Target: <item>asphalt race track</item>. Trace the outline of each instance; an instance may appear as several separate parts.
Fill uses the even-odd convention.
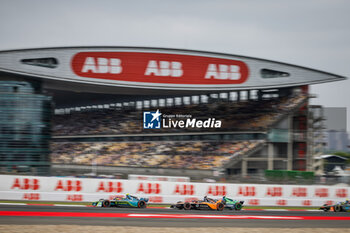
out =
[[[350,228],[350,213],[340,213],[317,211],[267,211],[251,210],[233,211],[227,210],[221,211],[177,210],[173,209],[149,208],[145,209],[131,208],[105,208],[83,207],[55,206],[23,205],[0,205],[0,224],[29,225],[56,225],[60,224],[71,225],[115,226],[165,227],[243,227],[266,228]]]

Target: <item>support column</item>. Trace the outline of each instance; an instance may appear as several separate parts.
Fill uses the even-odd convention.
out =
[[[314,148],[313,147],[314,142],[313,131],[313,118],[310,117],[310,112],[308,108],[307,122],[306,141],[307,145],[306,158],[306,171],[313,171],[313,162],[314,164],[313,152]]]
[[[242,160],[241,173],[242,177],[246,177],[247,175],[247,160],[243,158]]]
[[[262,95],[263,95],[261,90],[258,90],[257,96],[258,94],[258,99],[259,101],[262,100]]]
[[[274,162],[274,152],[273,143],[268,143],[268,168],[266,169],[271,170],[275,169],[274,168],[273,164]]]
[[[232,102],[233,100],[232,92],[229,92],[228,94],[228,98],[229,102]]]
[[[287,170],[293,170],[293,136],[293,116],[291,115],[288,116],[289,138],[287,146]]]

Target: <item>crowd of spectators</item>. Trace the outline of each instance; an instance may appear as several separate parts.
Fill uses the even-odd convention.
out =
[[[209,118],[214,118],[223,122],[221,128],[207,129],[190,128],[185,131],[229,131],[264,130],[270,126],[287,112],[292,110],[307,98],[306,95],[301,94],[291,97],[286,97],[255,101],[245,101],[235,102],[225,101],[201,104],[167,107],[159,107],[161,114],[181,114],[186,115],[190,114],[194,118],[205,120]],[[142,111],[138,110],[108,109],[98,109],[80,112],[78,111],[68,114],[60,115],[55,115],[53,119],[53,135],[97,135],[118,134],[141,133],[154,133],[154,131],[143,130]],[[176,128],[163,128],[156,131],[164,133],[180,131],[182,129]]]
[[[227,142],[201,141],[182,141],[172,142],[166,141],[164,142],[93,142],[89,143],[81,142],[53,142],[51,145],[51,155],[52,163],[57,164],[95,165],[104,166],[148,167],[187,169],[211,169],[221,167],[226,163],[237,156],[242,155],[260,145],[264,141],[249,141]]]
[[[220,168],[236,157],[248,153],[264,141],[238,141],[234,142],[196,141],[153,141],[151,142],[51,142],[51,155],[52,163],[59,164],[93,165],[106,166],[144,167],[187,169],[209,169]],[[193,131],[262,131],[273,125],[287,113],[294,110],[302,104],[308,97],[303,94],[286,97],[235,102],[227,101],[218,101],[206,103],[158,108],[162,114],[170,115],[175,114],[190,115],[194,118],[204,120],[211,118],[223,121],[221,128],[209,129],[187,128],[186,132]],[[139,133],[143,134],[156,132],[161,133],[184,132],[181,128],[164,128],[156,130],[143,130],[143,111],[134,109],[111,109],[105,108],[86,111],[74,111],[68,114],[54,116],[53,125],[53,135],[69,135],[73,136],[82,135],[106,135]]]

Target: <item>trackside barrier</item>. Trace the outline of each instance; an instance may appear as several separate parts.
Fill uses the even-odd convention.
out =
[[[349,197],[350,188],[348,187],[313,185],[314,186],[282,185],[242,184],[196,183],[186,182],[151,181],[135,180],[100,179],[84,178],[54,177],[25,176],[7,175],[0,175],[0,199],[5,200],[29,200],[52,201],[78,201],[89,202],[104,198],[111,199],[117,196],[122,196],[126,193],[150,198],[150,203],[173,203],[179,201],[183,201],[197,199],[202,199],[205,195],[215,198],[219,198],[225,195],[232,198],[240,200],[244,200],[246,205],[285,206],[319,206],[326,203],[333,203],[344,200]]]

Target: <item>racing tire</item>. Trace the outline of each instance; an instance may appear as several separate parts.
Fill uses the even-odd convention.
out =
[[[220,202],[220,203],[217,204],[217,211],[223,211],[224,209],[224,204]]]
[[[235,210],[240,211],[242,208],[242,204],[240,203],[236,203],[235,206]]]
[[[105,207],[109,207],[110,205],[110,201],[109,200],[105,200],[102,202],[102,206]]]
[[[341,206],[337,205],[335,206],[334,207],[334,212],[340,212],[341,210]]]
[[[146,208],[146,202],[142,200],[141,199],[138,203],[138,208]]]
[[[184,209],[186,210],[190,210],[191,208],[191,204],[189,202],[185,202],[183,206]]]

